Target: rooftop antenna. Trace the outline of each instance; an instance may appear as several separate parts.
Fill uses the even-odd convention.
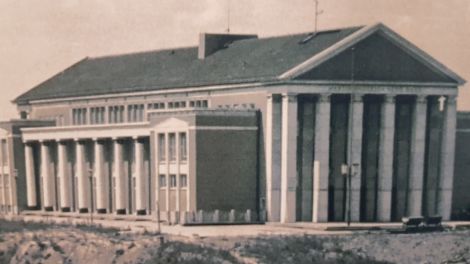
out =
[[[314,34],[316,34],[317,30],[318,20],[318,16],[322,14],[323,14],[323,10],[318,10],[319,0],[313,0],[315,4],[315,19],[314,30]]]
[[[227,0],[227,27],[226,32],[229,33],[230,33],[230,0]]]
[[[318,11],[319,0],[313,0],[315,5],[315,9],[314,16],[315,14],[314,26],[314,30],[313,32],[308,34],[304,39],[299,42],[299,44],[305,44],[315,37],[317,33],[318,28],[318,18],[323,12],[323,10]]]

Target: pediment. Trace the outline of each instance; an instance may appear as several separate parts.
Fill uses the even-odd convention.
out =
[[[157,124],[156,124],[155,128],[159,130],[176,129],[184,129],[188,127],[188,123],[180,119],[173,117],[169,117],[171,118],[166,119],[161,122]]]
[[[370,27],[354,34],[349,38],[322,53],[315,56],[298,66],[285,73],[280,77],[298,80],[345,81],[365,81],[430,83],[463,84],[464,80],[424,52],[380,23],[374,27]]]

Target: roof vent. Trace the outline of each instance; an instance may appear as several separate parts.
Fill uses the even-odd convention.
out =
[[[229,44],[235,41],[245,39],[257,38],[257,35],[248,35],[226,34],[217,34],[201,33],[199,37],[199,41],[198,56],[199,59],[203,59],[221,49],[227,48]]]

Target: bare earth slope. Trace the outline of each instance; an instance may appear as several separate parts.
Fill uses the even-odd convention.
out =
[[[11,222],[0,220],[0,263],[135,263],[470,263],[470,231],[466,230],[419,234],[405,234],[395,235],[384,233],[358,233],[351,235],[339,235],[317,236],[308,235],[244,237],[229,238],[221,237],[202,238],[198,237],[188,238],[173,236],[162,236],[146,233],[134,233],[112,229],[105,229],[87,226],[62,226],[20,222]]]

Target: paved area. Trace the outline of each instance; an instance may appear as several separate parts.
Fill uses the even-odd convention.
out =
[[[137,220],[131,217],[119,220],[99,219],[94,218],[92,222],[90,217],[83,216],[79,218],[75,217],[51,216],[33,215],[24,215],[5,217],[8,220],[18,220],[70,224],[89,224],[100,225],[104,227],[111,227],[136,232],[156,232],[187,237],[205,237],[224,236],[228,237],[241,236],[282,235],[308,234],[317,235],[348,234],[358,231],[394,229],[402,227],[400,223],[351,223],[350,228],[344,223],[294,223],[284,224],[276,223],[241,225],[202,225],[188,226],[160,224],[147,218]],[[445,222],[444,225],[454,228],[463,226],[470,227],[470,222]]]

